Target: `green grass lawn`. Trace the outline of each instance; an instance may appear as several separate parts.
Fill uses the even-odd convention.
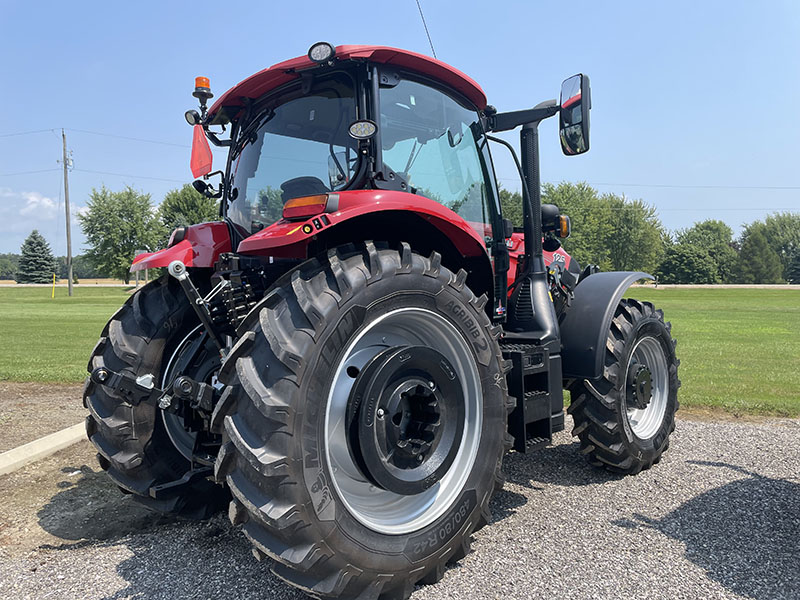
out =
[[[75,287],[73,297],[69,298],[67,288],[55,287],[55,299],[51,299],[51,288],[2,286],[0,290],[0,380],[48,382],[81,382],[86,375],[86,363],[106,321],[129,296],[125,288]]]
[[[718,408],[734,414],[764,414],[800,416],[800,290],[748,289],[668,289],[634,288],[629,296],[654,302],[673,324],[673,334],[678,340],[677,352],[681,360],[680,377],[682,384],[680,399],[683,406],[697,408]],[[128,296],[123,288],[75,288],[75,297],[68,298],[66,288],[56,288],[56,299],[50,299],[50,288],[24,288],[2,287],[0,291],[0,380],[50,382],[80,382],[84,377],[87,360],[105,322]]]
[[[800,416],[800,290],[786,289],[665,289],[635,288],[628,292],[628,296],[650,301],[663,310],[667,320],[672,322],[672,334],[678,341],[676,350],[680,360],[679,375],[682,385],[679,396],[682,406],[696,408],[719,408],[734,414],[766,414],[786,416]]]

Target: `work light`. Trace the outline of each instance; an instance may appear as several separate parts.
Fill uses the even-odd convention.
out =
[[[352,123],[348,129],[350,136],[356,139],[361,140],[368,139],[375,135],[378,126],[372,121],[368,120],[360,120]]]
[[[324,63],[333,58],[335,50],[331,44],[326,42],[317,42],[311,46],[308,52],[308,57],[313,61],[317,63]]]

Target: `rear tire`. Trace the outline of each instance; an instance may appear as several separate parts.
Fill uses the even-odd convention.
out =
[[[240,338],[219,375],[232,391],[222,407],[226,437],[217,459],[217,477],[226,479],[233,495],[229,515],[253,543],[255,557],[271,556],[273,573],[318,598],[408,598],[416,583],[439,581],[448,562],[460,559],[469,551],[470,533],[490,520],[488,503],[495,488],[502,484],[501,460],[512,439],[506,433],[508,403],[502,359],[497,341],[501,329],[492,327],[484,311],[485,298],[476,298],[465,284],[466,271],[455,275],[440,265],[438,253],[428,259],[413,253],[405,243],[400,251],[377,249],[371,242],[361,249],[331,250],[324,262],[309,261],[278,283],[240,326]],[[388,390],[399,390],[397,378],[373,395],[365,392],[363,405],[354,400],[360,381],[372,381],[370,365],[385,364],[396,348],[410,348],[424,358],[431,348],[444,356],[462,390],[447,397],[463,397],[463,414],[457,404],[446,404],[444,391],[434,410],[463,415],[464,427],[451,465],[433,486],[411,493],[395,493],[392,482],[369,481],[374,464],[356,457],[374,439],[347,421],[348,410],[373,411],[372,431],[403,422],[400,414],[377,406],[391,406]],[[440,431],[425,402],[414,396],[410,414],[433,431]],[[442,360],[421,362],[421,372],[431,373],[431,390],[447,384],[439,369]],[[426,466],[450,438],[443,432],[419,462]],[[397,453],[385,455],[385,463],[394,463]],[[415,467],[406,465],[402,473],[411,474]]]
[[[107,386],[96,384],[87,378],[84,389],[83,400],[90,413],[86,420],[87,435],[98,451],[97,458],[100,465],[121,489],[152,510],[194,518],[206,518],[223,507],[229,497],[224,489],[209,479],[203,478],[158,499],[151,496],[151,490],[156,486],[179,480],[191,470],[191,463],[174,443],[160,409],[146,402],[135,406],[124,400],[123,396]],[[161,385],[163,371],[180,342],[195,325],[196,320],[180,288],[173,282],[163,277],[150,283],[132,295],[107,323],[87,365],[89,372],[101,366],[136,376],[152,374],[155,385]],[[205,371],[211,366],[202,364],[191,368],[185,373],[191,377],[195,367]],[[220,359],[208,355],[201,363]]]
[[[679,362],[675,354],[675,341],[671,336],[671,325],[664,322],[663,313],[650,303],[624,298],[618,305],[607,337],[603,375],[597,380],[578,380],[570,386],[571,403],[568,409],[574,420],[573,434],[579,437],[582,452],[593,465],[624,474],[635,474],[659,461],[669,442],[669,437],[675,426],[675,414],[678,408],[677,392],[680,385],[677,373]]]

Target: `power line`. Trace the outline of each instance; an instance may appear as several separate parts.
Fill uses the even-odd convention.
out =
[[[12,176],[23,175],[41,173],[47,172],[58,171],[61,169],[59,168],[53,168],[49,169],[37,170],[20,172],[1,174],[0,173],[0,177],[10,177]]]
[[[155,140],[143,138],[124,136],[95,131],[67,128],[63,128],[68,131],[105,137],[162,145],[183,148],[190,148],[189,145],[173,143],[160,140]],[[0,134],[0,138],[4,138],[42,133],[51,132],[56,132],[56,129],[44,129],[40,130],[36,130],[3,134]]]
[[[153,140],[141,138],[124,136],[100,132],[69,128],[67,130],[72,132],[81,133],[125,140],[149,143],[183,148],[191,148],[187,145],[168,142],[157,140]]]
[[[752,190],[800,190],[800,186],[745,186],[723,185],[692,185],[670,184],[651,184],[629,183],[592,183],[589,185],[606,186],[633,187],[666,188],[689,189],[724,189],[739,190],[743,189]]]
[[[800,190],[800,186],[743,186],[725,185],[693,185],[671,184],[621,183],[591,182],[585,182],[589,185],[595,186],[635,187],[652,188],[698,189],[719,189],[742,190]],[[520,182],[519,178],[507,177],[497,177],[497,179],[504,181],[511,181]]]
[[[0,138],[4,138],[18,136],[34,134],[43,133],[51,131],[55,131],[55,129],[43,129],[41,130],[36,130],[21,132],[4,134],[0,134]]]
[[[116,173],[75,168],[73,171],[96,174],[124,177],[136,179],[144,179],[180,183],[187,183],[187,180],[177,180],[173,179],[138,175]]]
[[[419,0],[415,0],[421,17],[425,32],[429,42],[434,59],[437,58],[430,34],[427,26],[421,5]]]
[[[663,208],[650,206],[659,213],[666,212],[731,212],[750,211],[754,212],[765,211],[777,211],[800,212],[800,208],[794,207],[779,207],[737,208],[701,207],[671,208]],[[591,213],[595,212],[594,208],[590,209],[572,209],[568,212]],[[624,211],[629,210],[630,206],[610,207],[605,206],[606,209]]]

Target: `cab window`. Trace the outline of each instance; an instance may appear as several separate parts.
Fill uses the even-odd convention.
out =
[[[450,96],[436,89],[411,80],[401,80],[395,87],[381,89],[381,108],[380,123],[383,164],[405,179],[413,192],[438,202],[454,211],[471,224],[482,237],[491,236],[492,214],[490,210],[490,199],[485,185],[484,170],[478,150],[478,142],[482,135],[477,112],[463,106]]]

